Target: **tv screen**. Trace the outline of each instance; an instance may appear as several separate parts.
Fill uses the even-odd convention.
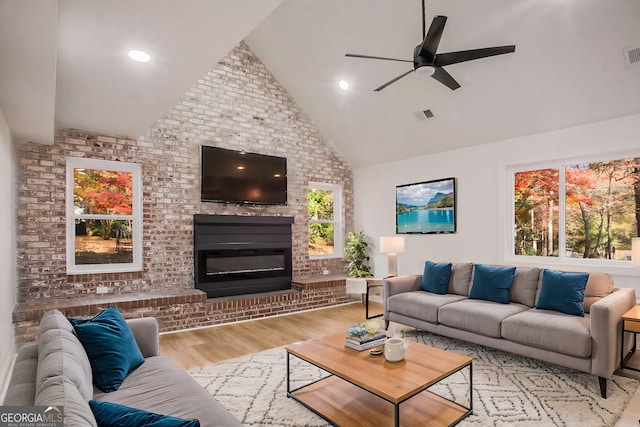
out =
[[[208,146],[202,146],[201,167],[201,200],[215,202],[283,205],[287,204],[287,183],[286,158],[231,150]]]
[[[456,181],[454,177],[430,181],[396,186],[396,234],[421,234],[456,233]]]

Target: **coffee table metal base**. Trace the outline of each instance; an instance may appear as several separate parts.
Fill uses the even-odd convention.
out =
[[[469,372],[469,407],[465,406],[431,392],[427,389],[400,402],[396,403],[389,401],[342,378],[332,375],[320,379],[291,390],[290,373],[290,356],[300,358],[287,351],[287,396],[294,399],[335,426],[346,426],[353,425],[378,427],[384,425],[392,425],[399,427],[402,420],[402,426],[454,426],[473,412],[472,407],[473,382],[472,377],[472,363],[468,364]],[[315,364],[305,359],[300,360],[315,366]],[[402,416],[399,410],[402,405]]]

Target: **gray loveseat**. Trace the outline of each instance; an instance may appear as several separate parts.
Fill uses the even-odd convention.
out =
[[[158,324],[153,317],[127,320],[144,359],[144,363],[129,373],[117,391],[104,393],[93,385],[90,362],[82,345],[74,333],[74,328],[59,310],[53,310],[46,313],[41,320],[37,343],[28,344],[20,348],[3,405],[64,406],[65,426],[97,426],[88,401],[92,399],[109,402],[185,419],[198,419],[201,426],[241,426],[239,422],[201,387],[193,378],[168,357],[159,354]]]
[[[622,324],[620,316],[636,304],[635,290],[626,288],[614,289],[612,277],[604,274],[590,273],[584,293],[584,317],[536,308],[544,269],[517,267],[509,294],[509,303],[505,304],[478,299],[469,299],[474,268],[472,263],[453,263],[451,269],[451,274],[445,294],[430,293],[421,289],[422,275],[392,277],[384,280],[384,316],[386,328],[391,321],[441,335],[463,340],[571,368],[598,376],[602,397],[606,398],[606,381],[620,365]],[[625,352],[629,350],[633,340],[625,339]]]

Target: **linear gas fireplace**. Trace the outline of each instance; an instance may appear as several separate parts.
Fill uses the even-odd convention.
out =
[[[208,215],[194,215],[194,233],[195,287],[206,292],[209,298],[290,289],[292,278],[292,255],[291,232],[292,217],[284,217]]]

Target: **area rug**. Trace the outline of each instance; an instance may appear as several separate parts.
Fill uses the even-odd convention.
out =
[[[516,425],[539,426],[614,426],[640,383],[636,380],[615,375],[607,383],[608,399],[601,399],[598,382],[595,376],[528,358],[420,331],[404,331],[405,338],[473,357],[473,414],[461,422],[459,426],[511,426]],[[286,397],[286,354],[284,348],[280,347],[188,371],[205,389],[246,426],[328,426],[327,422],[294,400]],[[468,369],[463,370],[429,389],[441,395],[465,403],[468,395]],[[292,388],[325,376],[324,372],[292,357]]]

